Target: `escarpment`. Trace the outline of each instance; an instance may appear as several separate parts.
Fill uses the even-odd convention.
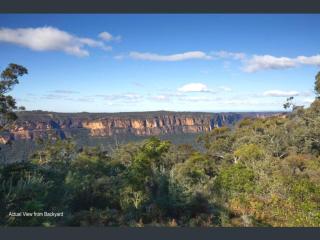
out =
[[[168,115],[158,116],[151,118],[138,118],[126,119],[115,117],[106,118],[92,121],[84,122],[82,126],[90,130],[90,134],[93,136],[111,136],[115,134],[126,134],[130,133],[135,135],[142,136],[156,135],[170,133],[191,133],[206,132],[211,130],[214,126],[215,119],[205,116],[199,117]],[[237,119],[225,119],[225,124],[230,124]],[[222,122],[223,121],[217,120],[216,126],[221,126]]]
[[[11,140],[18,140],[22,139],[29,140],[35,140],[39,138],[63,139],[69,137],[73,137],[77,132],[86,131],[89,137],[106,137],[121,134],[132,134],[138,136],[154,136],[162,134],[197,133],[209,132],[214,128],[223,126],[224,125],[231,126],[244,117],[249,116],[256,116],[252,113],[204,113],[182,112],[152,112],[130,113],[57,113],[37,111],[27,111],[18,114],[18,119],[9,130],[9,133],[0,135],[0,143],[5,143]],[[270,113],[265,113],[255,117],[258,117],[270,115]]]

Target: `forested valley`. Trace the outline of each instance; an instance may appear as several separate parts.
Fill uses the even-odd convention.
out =
[[[316,98],[309,108],[295,106],[290,97],[284,107],[291,110],[288,115],[268,117],[263,119],[247,118],[237,123],[234,128],[220,127],[200,136],[197,140],[203,147],[203,152],[187,144],[178,145],[152,137],[146,140],[119,145],[110,151],[105,151],[97,147],[88,147],[78,148],[71,139],[51,141],[45,141],[43,149],[30,156],[29,161],[0,165],[0,226],[126,226],[139,227],[148,226],[195,227],[226,227],[235,226],[239,227],[262,226],[269,227],[320,226],[320,99]],[[15,64],[1,75],[0,95],[1,107],[0,112],[3,129],[14,120],[14,113],[17,109],[14,99],[6,94],[27,70]],[[38,212],[63,212],[63,217],[12,217],[8,213],[17,211]],[[315,91],[318,97],[320,93],[320,72],[315,79]]]

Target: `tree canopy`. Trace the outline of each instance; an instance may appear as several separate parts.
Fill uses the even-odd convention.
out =
[[[17,118],[17,117],[14,111],[18,109],[16,105],[16,100],[11,96],[6,94],[12,90],[15,85],[19,83],[19,78],[28,73],[28,70],[24,67],[23,66],[11,63],[7,68],[3,70],[0,76],[0,131],[6,128],[8,124]],[[21,107],[19,108],[22,110],[25,108]]]

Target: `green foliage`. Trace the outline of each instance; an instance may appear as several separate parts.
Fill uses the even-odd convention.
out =
[[[1,183],[0,190],[0,203],[1,207],[0,214],[1,224],[4,225],[16,226],[27,225],[41,225],[44,219],[34,218],[9,216],[8,212],[18,212],[24,209],[29,212],[40,212],[43,208],[50,207],[50,191],[53,190],[53,182],[44,178],[34,167],[34,166],[27,163],[19,163],[4,167],[0,171],[0,179]]]
[[[233,196],[237,196],[241,194],[248,194],[253,192],[255,187],[255,176],[253,170],[252,170],[241,164],[235,164],[233,165],[221,170],[220,174],[216,181],[218,188],[221,192],[225,192],[229,195]]]
[[[209,159],[198,152],[194,152],[184,163],[178,164],[177,163],[176,169],[176,173],[177,177],[180,177],[182,182],[183,181],[187,182],[190,184],[194,184],[206,182],[207,180],[216,176],[218,172],[217,166],[216,166],[215,162],[211,159]]]
[[[13,89],[14,85],[18,84],[19,82],[19,77],[20,77],[28,73],[27,69],[22,66],[15,64],[10,63],[7,68],[3,70],[0,76],[0,131],[7,128],[8,127],[7,125],[13,121],[16,120],[17,117],[14,111],[18,109],[15,99],[11,96],[6,94]],[[24,109],[23,107],[19,109]]]
[[[252,144],[246,144],[239,147],[234,153],[234,154],[237,159],[237,161],[241,161],[242,163],[259,161],[259,160],[263,159],[265,154],[264,153],[263,148],[255,144],[251,143]]]
[[[210,132],[209,133],[199,137],[198,140],[198,142],[200,142],[204,143],[205,148],[208,149],[213,146],[211,144],[219,139],[224,139],[226,135],[230,132],[230,130],[229,128],[224,126],[224,127],[219,128],[215,128]]]

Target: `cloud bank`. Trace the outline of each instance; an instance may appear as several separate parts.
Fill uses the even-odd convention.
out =
[[[178,89],[179,92],[210,92],[213,90],[211,90],[207,87],[208,86],[202,83],[188,83],[190,84],[186,84],[179,88]]]
[[[250,73],[255,72],[262,70],[277,69],[285,69],[292,68],[296,67],[300,65],[313,65],[320,66],[320,55],[308,56],[299,56],[295,58],[281,57],[277,57],[270,55],[254,55],[249,59],[244,61],[244,64],[243,71],[246,72]]]
[[[203,52],[199,51],[189,51],[191,52],[187,52],[169,55],[161,55],[153,53],[132,52],[129,53],[129,57],[135,59],[141,60],[156,61],[166,61],[170,62],[187,60],[192,59],[202,59],[206,60],[211,59],[211,56],[210,56]]]
[[[299,94],[299,92],[295,91],[290,91],[274,90],[268,90],[270,91],[265,91],[263,94],[263,96],[278,97],[283,97],[298,96]]]
[[[89,52],[85,47],[99,48],[108,51],[112,49],[110,46],[106,46],[103,42],[99,41],[89,38],[81,38],[64,31],[58,29],[53,27],[40,27],[36,28],[18,28],[14,29],[8,28],[0,28],[0,42],[4,42],[8,43],[15,44],[28,48],[35,51],[61,51],[66,53],[72,55],[80,57],[89,56]]]
[[[101,40],[102,38],[102,40],[107,42],[112,41],[119,41],[121,40],[121,36],[120,35],[116,36],[114,36],[110,33],[105,31],[106,32],[102,32],[98,35]]]
[[[213,52],[212,51],[212,56],[216,58],[227,58],[236,60],[240,60],[245,59],[246,55],[245,53],[239,52],[231,52],[225,51],[221,50],[223,51]]]

